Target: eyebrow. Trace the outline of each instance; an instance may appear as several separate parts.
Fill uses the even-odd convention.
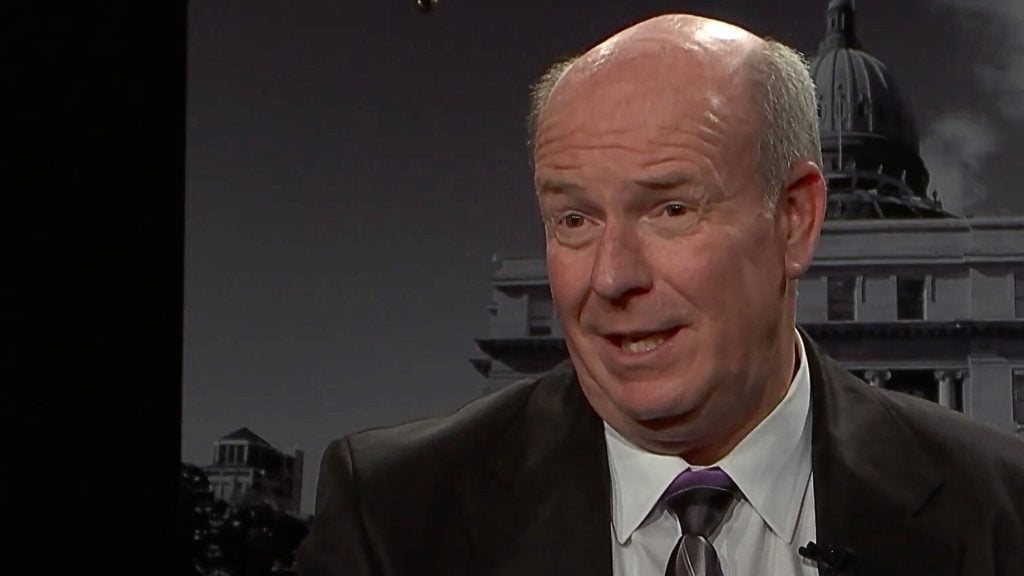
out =
[[[582,191],[582,186],[571,182],[547,178],[538,180],[536,187],[536,192],[537,196],[548,195],[575,195]]]
[[[633,181],[639,186],[647,189],[660,191],[673,189],[693,184],[697,181],[692,174],[687,171],[678,171],[674,171],[640,178]]]
[[[639,187],[655,191],[666,191],[694,184],[697,180],[687,171],[674,171],[665,173],[642,177],[634,180],[634,184],[638,185]],[[538,181],[536,187],[538,196],[545,195],[573,195],[582,191],[583,187],[574,183],[557,179],[545,178]]]

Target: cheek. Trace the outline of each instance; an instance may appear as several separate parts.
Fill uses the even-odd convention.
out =
[[[589,290],[589,270],[579,258],[568,257],[548,249],[547,266],[549,278],[549,283],[555,305],[562,322],[568,325],[573,325],[578,322],[579,310]]]
[[[776,287],[775,277],[781,277],[782,271],[769,234],[732,234],[724,233],[687,248],[686,252],[676,251],[665,253],[662,258],[662,270],[671,270],[669,281],[680,295],[696,308],[697,313],[710,319],[728,321],[734,326],[740,326],[757,314],[768,302]],[[682,252],[689,256],[679,256]]]
[[[729,254],[722,256],[729,262],[717,278],[716,290],[722,303],[719,310],[723,318],[738,329],[747,333],[736,335],[741,339],[755,338],[765,327],[775,325],[786,289],[783,251],[774,241],[774,237],[767,231],[765,233],[746,237],[732,246]]]

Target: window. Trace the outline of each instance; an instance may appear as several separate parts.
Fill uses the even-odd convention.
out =
[[[829,277],[827,280],[827,319],[830,321],[845,321],[854,320],[854,297],[856,281],[855,277]]]
[[[1014,420],[1019,430],[1024,428],[1024,370],[1013,370],[1013,381],[1012,385],[1013,403],[1013,414]]]
[[[859,103],[859,113],[860,117],[865,119],[870,117],[871,107],[870,102],[867,100],[862,98]]]
[[[920,320],[924,319],[924,290],[925,284],[923,278],[897,278],[897,320]]]
[[[1024,318],[1024,272],[1014,273],[1014,300],[1015,318]]]
[[[885,388],[934,402],[939,402],[939,393],[940,383],[935,379],[934,371],[930,370],[902,369],[895,369],[889,372],[890,377],[886,383]]]
[[[528,328],[530,336],[547,336],[551,335],[551,328],[553,313],[552,299],[550,293],[545,289],[541,288],[530,291],[527,296],[528,300],[527,304],[528,310]]]

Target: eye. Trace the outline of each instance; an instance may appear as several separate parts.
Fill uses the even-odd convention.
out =
[[[674,217],[684,216],[688,214],[691,208],[685,204],[679,202],[675,202],[666,205],[663,210],[667,216]]]
[[[582,212],[567,210],[560,213],[552,215],[547,221],[545,228],[563,245],[569,247],[581,247],[593,241],[600,233],[601,227],[600,222]]]
[[[678,200],[665,202],[652,211],[645,220],[655,230],[667,237],[675,237],[689,232],[700,222],[703,209],[703,202],[694,203]]]
[[[577,228],[583,226],[585,223],[585,218],[581,214],[575,213],[570,213],[563,216],[559,219],[559,223],[568,228]]]

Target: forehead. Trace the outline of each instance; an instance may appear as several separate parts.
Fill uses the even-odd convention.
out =
[[[738,66],[699,49],[687,50],[652,43],[612,57],[600,54],[570,70],[554,89],[539,118],[534,151],[537,169],[551,168],[594,151],[627,153],[641,163],[671,160],[680,153],[684,156],[732,155],[742,152],[734,147],[746,145],[752,123],[752,108],[749,104],[749,87],[744,75],[737,73]]]
[[[721,91],[708,71],[692,65],[687,58],[678,55],[654,53],[633,55],[589,66],[581,65],[570,70],[554,89],[541,115],[540,121],[559,119],[574,111],[611,112],[610,116],[594,116],[608,121],[623,117],[642,113],[653,119],[652,112],[673,112],[672,116],[686,116],[687,111],[693,112],[714,100],[713,93]],[[668,119],[668,115],[658,113],[657,118],[664,116]]]
[[[615,133],[645,130],[654,135],[662,132],[669,134],[674,130],[699,122],[708,115],[719,115],[724,101],[711,90],[704,88],[709,84],[699,76],[679,77],[673,75],[679,71],[661,62],[637,59],[632,62],[624,62],[617,67],[561,87],[551,98],[539,118],[537,144],[539,149],[555,140],[576,134],[600,133]]]

